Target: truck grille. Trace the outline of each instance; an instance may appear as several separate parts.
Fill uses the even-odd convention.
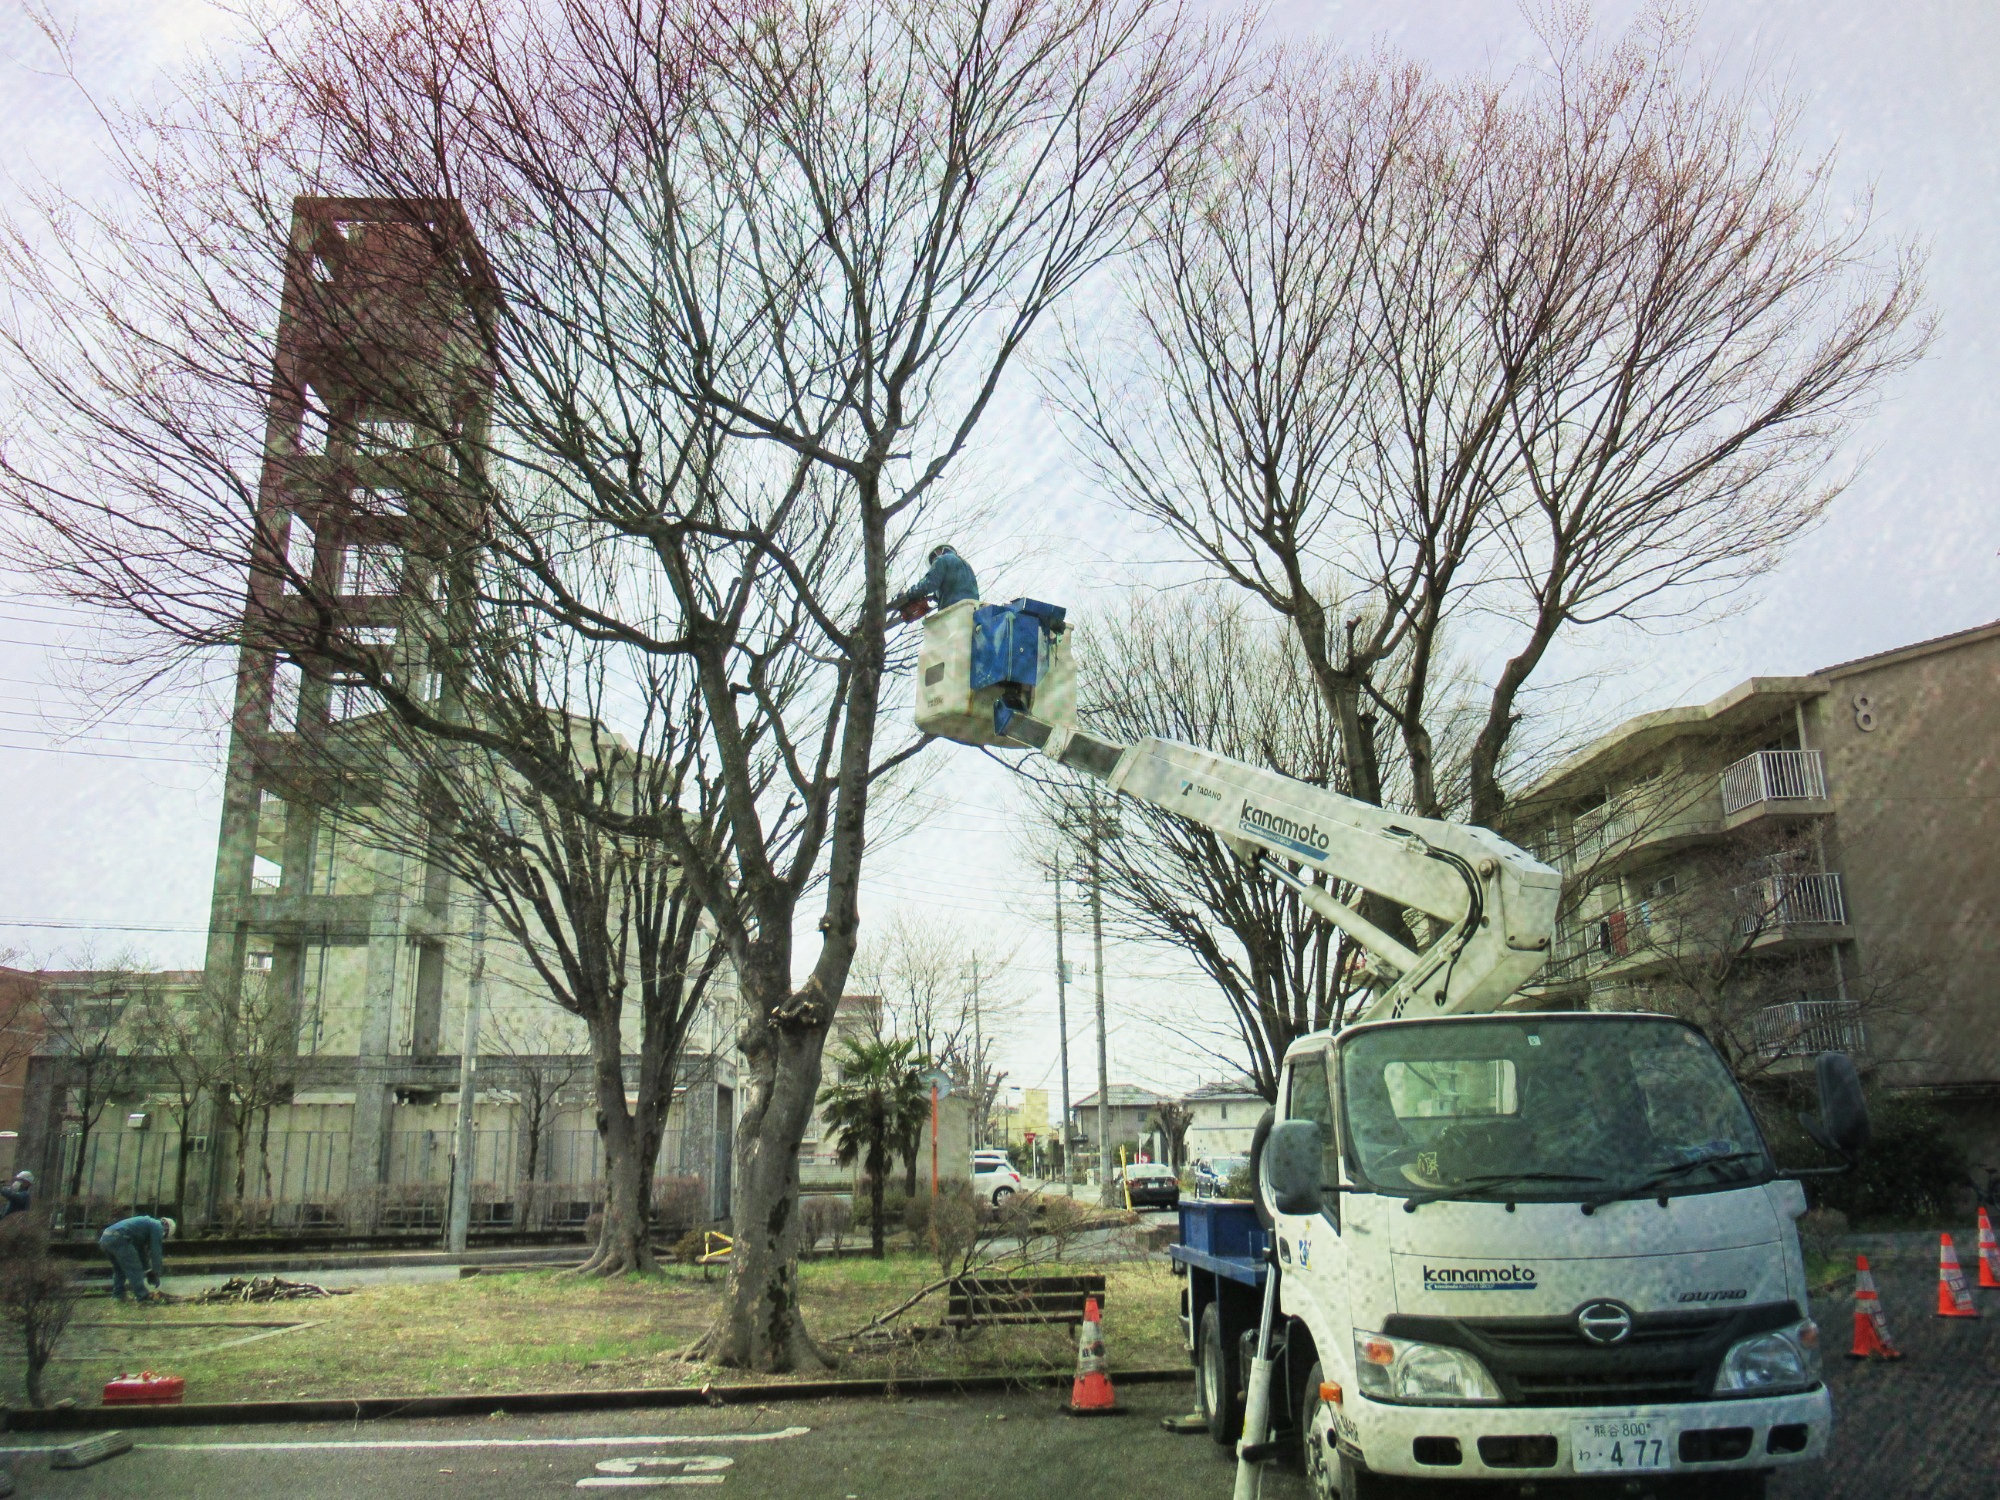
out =
[[[1738,1339],[1797,1321],[1802,1315],[1792,1303],[1769,1303],[1723,1310],[1636,1314],[1632,1334],[1620,1345],[1607,1348],[1584,1339],[1574,1317],[1458,1318],[1391,1315],[1382,1331],[1389,1335],[1464,1349],[1480,1358],[1497,1381],[1508,1404],[1541,1407],[1624,1406],[1709,1399],[1722,1355]]]

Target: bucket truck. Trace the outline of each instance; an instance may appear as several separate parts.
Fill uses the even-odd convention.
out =
[[[916,686],[918,727],[963,744],[1034,750],[1122,794],[1205,826],[1365,950],[1370,985],[1344,1026],[1293,1042],[1253,1160],[1254,1202],[1183,1202],[1175,1260],[1200,1407],[1218,1443],[1239,1443],[1239,1496],[1255,1462],[1295,1445],[1317,1500],[1357,1500],[1482,1480],[1547,1495],[1577,1484],[1631,1494],[1761,1495],[1769,1471],[1822,1457],[1832,1421],[1795,1221],[1807,1205],[1797,1172],[1780,1171],[1732,1074],[1699,1029],[1666,1015],[1535,1011],[1521,993],[1549,957],[1561,876],[1487,829],[1403,815],[1204,750],[1152,737],[1121,745],[1080,728],[1065,611],[1026,598],[1002,605],[963,601],[926,618]],[[1851,1061],[1832,1053],[1818,1059],[1821,1116],[1804,1122],[1823,1146],[1849,1162],[1868,1140],[1867,1115]],[[1413,942],[1365,916],[1347,890],[1383,897]]]

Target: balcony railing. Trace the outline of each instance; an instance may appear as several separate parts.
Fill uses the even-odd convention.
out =
[[[1763,928],[1843,924],[1847,921],[1840,877],[1836,872],[1772,876],[1737,890],[1745,902],[1741,929],[1747,933]]]
[[[1726,768],[1721,775],[1721,792],[1725,814],[1732,815],[1761,802],[1820,799],[1826,795],[1822,752],[1814,750],[1782,750],[1754,752]]]
[[[1827,1051],[1842,1051],[1857,1055],[1866,1049],[1866,1033],[1858,1005],[1848,1000],[1804,1000],[1765,1007],[1753,1017],[1753,1035],[1759,1055],[1771,1060],[1789,1056],[1808,1057]]]

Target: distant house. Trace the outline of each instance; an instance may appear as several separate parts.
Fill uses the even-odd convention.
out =
[[[1151,1125],[1154,1111],[1163,1103],[1169,1102],[1169,1096],[1128,1084],[1112,1083],[1108,1091],[1108,1134],[1114,1150],[1119,1142],[1139,1141],[1150,1157],[1160,1159],[1162,1151],[1157,1131]],[[1098,1094],[1094,1091],[1071,1107],[1072,1137],[1080,1153],[1095,1153],[1097,1149]]]
[[[1183,1101],[1192,1113],[1186,1141],[1186,1158],[1190,1163],[1207,1158],[1248,1154],[1255,1125],[1269,1104],[1248,1081],[1242,1079],[1205,1084],[1190,1092]]]

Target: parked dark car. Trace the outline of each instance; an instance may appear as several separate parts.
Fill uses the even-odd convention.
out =
[[[1163,1164],[1138,1163],[1130,1165],[1119,1172],[1114,1180],[1134,1208],[1151,1207],[1178,1208],[1181,1187],[1173,1170]]]

